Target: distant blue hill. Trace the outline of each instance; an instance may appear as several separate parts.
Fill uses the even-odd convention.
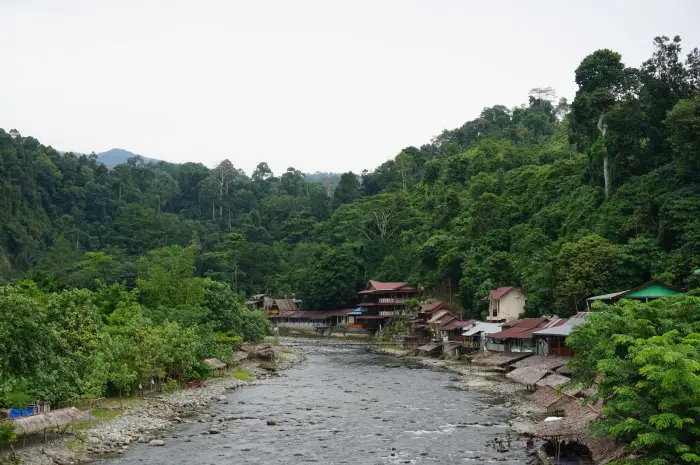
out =
[[[113,149],[103,152],[97,154],[99,161],[101,162],[110,169],[117,165],[126,163],[128,159],[134,156],[137,156],[137,154],[123,149],[117,148],[113,148]],[[146,163],[156,163],[161,160],[158,160],[146,157],[143,157]]]

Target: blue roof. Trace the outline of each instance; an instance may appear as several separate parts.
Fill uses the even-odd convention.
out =
[[[355,310],[347,314],[350,315],[362,315],[362,308],[356,308]]]

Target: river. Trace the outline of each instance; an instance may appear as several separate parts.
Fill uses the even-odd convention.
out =
[[[228,393],[229,404],[217,406],[213,424],[205,415],[192,417],[193,422],[179,425],[171,432],[177,438],[167,438],[164,447],[152,447],[142,444],[136,445],[124,455],[109,462],[114,465],[141,464],[193,465],[224,464],[391,464],[395,463],[440,464],[497,463],[504,465],[527,463],[523,439],[510,430],[508,423],[511,412],[489,393],[455,390],[452,386],[456,375],[433,371],[403,362],[397,367],[395,359],[358,350],[329,350],[324,353],[310,354],[303,365],[285,372],[283,376],[257,382],[252,386]],[[487,441],[509,434],[514,438],[512,451],[501,453],[486,445]],[[221,434],[207,434],[212,425],[221,425]],[[398,450],[398,457],[390,457],[392,446]],[[276,424],[268,426],[268,420],[273,420]],[[196,420],[207,418],[202,424]]]

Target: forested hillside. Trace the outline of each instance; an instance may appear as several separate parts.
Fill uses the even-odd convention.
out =
[[[604,49],[587,56],[573,73],[579,89],[570,107],[549,89],[533,89],[525,105],[511,109],[496,104],[455,130],[445,131],[421,147],[407,147],[373,171],[343,174],[333,189],[293,168],[274,174],[263,161],[250,177],[226,160],[212,170],[199,163],[148,163],[137,157],[110,170],[91,156],[64,155],[32,138],[0,130],[0,242],[2,249],[2,279],[11,282],[30,277],[43,292],[77,288],[97,289],[104,284],[124,283],[127,291],[161,273],[174,271],[174,262],[162,258],[172,252],[192,254],[191,275],[228,283],[234,291],[297,296],[309,309],[343,308],[356,302],[356,293],[367,279],[408,280],[424,287],[426,294],[449,300],[468,314],[477,315],[483,310],[481,298],[492,287],[517,284],[528,293],[528,314],[573,313],[587,295],[626,289],[656,277],[681,286],[698,286],[700,277],[692,272],[700,267],[700,52],[682,53],[680,39],[656,38],[651,58],[642,64],[624,64],[621,55]],[[153,297],[143,288],[139,297],[144,304]]]

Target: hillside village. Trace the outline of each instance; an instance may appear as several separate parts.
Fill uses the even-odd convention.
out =
[[[384,341],[388,340],[419,356],[461,360],[478,369],[503,375],[522,390],[532,392],[531,401],[546,412],[547,417],[537,424],[533,433],[544,441],[543,452],[550,457],[589,457],[597,464],[603,464],[625,455],[625,445],[602,437],[594,437],[586,426],[602,414],[602,400],[589,401],[596,395],[598,379],[589,386],[572,385],[569,363],[576,353],[567,343],[567,337],[578,327],[586,324],[589,314],[596,311],[596,302],[613,305],[622,300],[635,300],[644,302],[684,293],[688,290],[657,280],[651,281],[633,288],[587,297],[585,310],[566,318],[551,315],[534,318],[521,318],[528,297],[523,290],[509,285],[493,289],[483,299],[489,301],[484,320],[464,319],[446,302],[432,299],[421,300],[421,289],[406,282],[385,282],[370,280],[365,289],[359,292],[361,301],[356,308],[326,311],[303,311],[298,308],[300,301],[287,298],[275,299],[265,295],[255,295],[246,303],[252,308],[266,312],[272,324],[279,329],[314,332],[325,337],[340,330],[343,334],[368,334]]]

